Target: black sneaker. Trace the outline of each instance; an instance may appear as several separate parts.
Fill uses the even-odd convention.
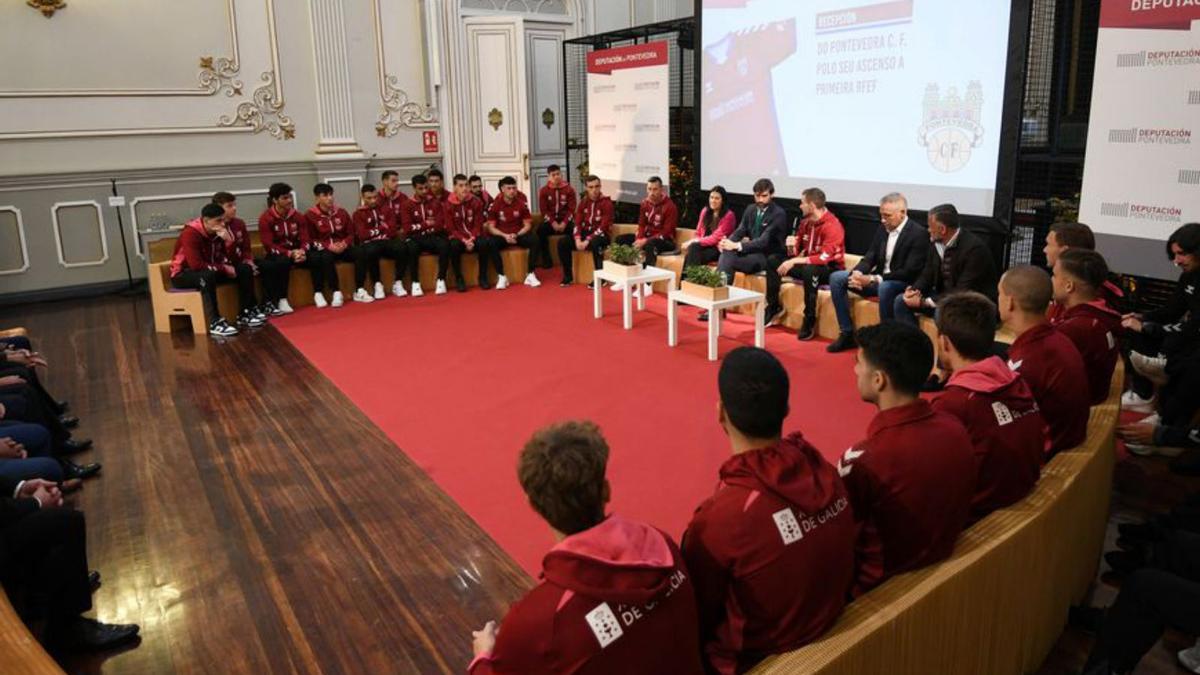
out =
[[[709,312],[705,310],[701,310],[697,316],[697,320],[703,322],[707,322],[709,319]]]
[[[265,319],[259,318],[259,316],[251,310],[245,310],[239,314],[237,321],[239,325],[253,328],[262,326],[265,322]]]
[[[801,341],[807,341],[812,340],[815,336],[815,319],[807,317],[803,321],[802,325],[797,334],[797,339]]]
[[[560,286],[564,287],[568,287],[574,285],[573,279],[564,277],[562,281],[560,282]]]
[[[225,319],[219,318],[211,323],[209,327],[209,333],[214,336],[219,337],[229,337],[237,335],[239,331],[237,328],[227,323]]]
[[[856,341],[852,332],[842,332],[835,340],[826,347],[826,351],[830,353],[836,353],[854,349],[857,345]]]
[[[592,281],[593,282],[589,282],[586,286],[588,290],[594,290],[596,282]]]
[[[786,315],[786,309],[780,305],[773,305],[766,307],[764,315],[764,325],[769,327],[778,325],[783,321]]]
[[[274,307],[268,302],[264,302],[254,309],[255,314],[265,321],[268,320],[274,311]]]

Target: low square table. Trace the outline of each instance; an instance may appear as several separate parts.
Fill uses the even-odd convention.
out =
[[[627,277],[616,276],[601,269],[595,270],[593,275],[594,295],[594,317],[598,319],[603,316],[602,281],[607,281],[614,284],[623,283],[622,297],[624,318],[623,328],[627,330],[632,329],[632,290],[643,284],[648,284],[659,281],[668,281],[670,286],[674,287],[675,273],[669,270],[648,266],[638,274]],[[642,312],[645,308],[644,293],[638,292],[638,310]]]
[[[668,346],[675,347],[678,343],[678,319],[677,304],[691,305],[708,311],[708,360],[715,361],[718,357],[717,341],[720,334],[721,310],[747,304],[755,304],[755,346],[763,349],[765,342],[765,297],[763,293],[736,287],[729,287],[729,298],[721,300],[709,300],[686,293],[681,290],[673,290],[668,293]]]

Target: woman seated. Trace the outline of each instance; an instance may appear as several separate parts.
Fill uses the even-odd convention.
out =
[[[717,261],[720,255],[717,243],[732,233],[736,226],[735,217],[727,204],[726,190],[718,184],[710,190],[708,206],[701,211],[694,238],[682,244],[685,254],[684,269],[696,265],[706,265]]]

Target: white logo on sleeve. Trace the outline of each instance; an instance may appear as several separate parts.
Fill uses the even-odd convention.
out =
[[[602,649],[622,636],[623,632],[617,617],[607,603],[602,603],[584,616]]]
[[[1107,342],[1108,349],[1114,349],[1116,345],[1114,336],[1111,331],[1107,331],[1105,334]]]
[[[1013,361],[1010,359],[1008,362],[1008,366],[1012,372],[1018,371],[1023,364],[1023,360]]]
[[[852,470],[852,462],[862,455],[865,451],[856,450],[852,447],[846,450],[843,456],[839,459],[837,467],[840,476],[844,478],[850,474]]]
[[[790,509],[786,508],[772,514],[777,528],[785,545],[791,544],[803,538],[803,532],[801,527],[795,516]]]
[[[999,401],[996,401],[991,405],[999,426],[1003,426],[1013,422],[1014,418],[1010,409],[1003,403]]]

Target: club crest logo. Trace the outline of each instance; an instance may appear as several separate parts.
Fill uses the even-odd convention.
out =
[[[939,86],[933,83],[928,84],[923,101],[923,123],[918,130],[918,144],[926,149],[928,161],[937,170],[944,173],[953,173],[962,169],[969,162],[973,149],[981,145],[984,133],[981,123],[981,113],[983,98],[982,86],[977,80],[968,84],[965,97],[960,95],[957,88],[952,85],[942,97]]]

